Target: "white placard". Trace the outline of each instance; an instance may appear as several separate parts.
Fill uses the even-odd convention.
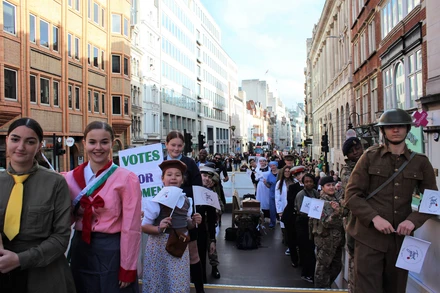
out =
[[[217,210],[221,210],[221,209],[217,193],[208,189],[204,187],[198,186],[193,186],[192,188],[193,192],[194,204],[197,205],[208,205],[213,207],[217,209]]]
[[[308,215],[309,217],[317,219],[321,219],[323,209],[325,201],[324,200],[316,199],[312,198],[310,202],[310,206]]]
[[[439,215],[440,215],[440,191],[438,191],[426,189],[424,192],[421,203],[420,204],[419,212],[424,213]]]
[[[159,143],[119,151],[119,166],[128,169],[137,175],[140,181],[142,196],[142,210],[145,206],[145,201],[159,193],[163,186],[161,178],[162,172],[158,165],[163,162],[163,156],[162,145]]]
[[[304,196],[300,210],[300,212],[302,212],[308,214],[310,209],[310,206],[312,198],[305,196]]]
[[[417,273],[420,273],[426,255],[429,247],[431,243],[427,241],[417,238],[410,236],[405,236],[405,237],[396,262],[396,266],[403,269]]]

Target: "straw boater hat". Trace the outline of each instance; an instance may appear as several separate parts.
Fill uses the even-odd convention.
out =
[[[184,175],[187,169],[187,168],[186,164],[179,160],[164,160],[159,166],[161,169],[163,173],[168,169],[170,168],[174,168],[179,169]]]

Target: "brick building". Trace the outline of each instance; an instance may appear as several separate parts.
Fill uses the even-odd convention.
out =
[[[44,154],[61,170],[69,170],[86,160],[81,141],[83,129],[90,121],[99,120],[109,122],[115,130],[117,139],[114,149],[114,156],[129,143],[130,111],[130,1],[122,0],[115,1],[105,0],[41,0],[37,1],[23,0],[2,1],[0,16],[0,165],[5,167],[5,135],[11,122],[20,117],[30,117],[35,119],[42,125],[44,132]],[[53,133],[63,144],[67,153],[54,162],[53,149]],[[68,137],[74,138],[74,143],[71,147],[64,145]]]

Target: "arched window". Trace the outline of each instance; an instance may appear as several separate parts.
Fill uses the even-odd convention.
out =
[[[334,132],[338,133],[338,131],[340,128],[339,113],[339,109],[337,109],[336,116],[336,131]],[[336,147],[339,149],[340,147],[340,137],[339,135],[336,139],[337,145]]]
[[[405,76],[404,67],[402,62],[398,62],[395,67],[395,75],[394,73],[395,80],[394,85],[395,83],[396,102],[398,102],[396,104],[397,108],[405,109],[406,108],[405,101]]]

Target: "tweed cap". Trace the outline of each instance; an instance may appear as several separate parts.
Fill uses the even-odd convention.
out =
[[[284,160],[287,161],[293,161],[294,160],[294,156],[290,154],[288,154],[284,156]]]
[[[361,145],[361,141],[356,137],[349,137],[344,143],[342,149],[344,156],[346,156],[349,152],[352,147],[358,144]]]
[[[163,173],[168,169],[170,168],[174,168],[179,169],[184,175],[187,169],[187,168],[186,164],[179,160],[164,160],[159,166],[161,169]]]

